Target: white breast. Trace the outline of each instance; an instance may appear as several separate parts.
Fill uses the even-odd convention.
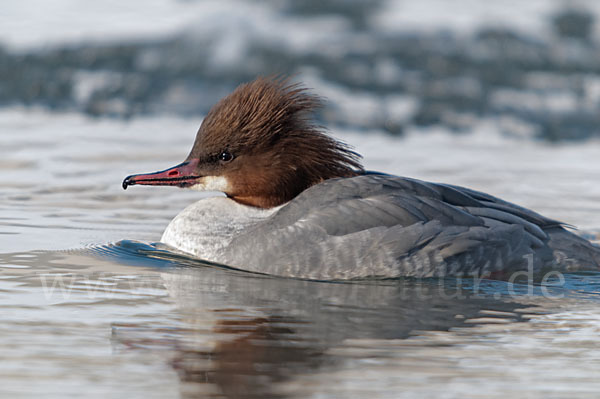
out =
[[[239,204],[227,197],[211,197],[199,201],[187,207],[181,212],[169,223],[162,236],[161,241],[181,251],[192,254],[197,257],[214,262],[223,263],[223,252],[234,237],[245,229],[269,217],[281,207],[262,209]]]

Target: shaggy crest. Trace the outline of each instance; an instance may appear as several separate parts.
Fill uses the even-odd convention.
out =
[[[363,171],[359,155],[350,149],[347,145],[328,136],[322,128],[314,124],[311,118],[314,111],[322,105],[320,98],[311,94],[299,84],[290,84],[287,79],[259,78],[251,82],[241,85],[232,93],[218,102],[209,112],[198,131],[195,143],[188,159],[211,159],[226,150],[238,158],[246,159],[244,172],[246,176],[245,183],[238,177],[235,183],[243,186],[253,182],[252,191],[262,190],[262,201],[244,200],[250,194],[226,193],[232,198],[251,205],[266,207],[288,201],[310,186],[331,178],[354,176]],[[250,191],[250,186],[244,190],[240,186],[238,191]],[[229,178],[236,180],[230,173]]]

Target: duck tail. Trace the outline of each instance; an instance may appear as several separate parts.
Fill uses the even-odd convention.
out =
[[[593,243],[576,234],[561,227],[558,227],[550,231],[546,231],[550,237],[548,244],[553,251],[554,256],[555,270],[568,272],[581,271],[600,271],[600,246]]]

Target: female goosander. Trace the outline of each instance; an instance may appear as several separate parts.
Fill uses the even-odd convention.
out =
[[[329,136],[311,121],[310,114],[322,102],[299,85],[289,85],[287,81],[260,78],[241,86],[214,106],[201,124],[190,154],[183,163],[160,172],[127,176],[123,182],[123,188],[133,185],[167,185],[225,193],[226,197],[205,198],[191,205],[171,220],[162,237],[162,242],[199,258],[245,270],[281,276],[323,280],[374,277],[424,277],[470,275],[486,276],[518,270],[599,270],[600,248],[566,230],[561,223],[487,194],[461,187],[363,171],[358,154]]]

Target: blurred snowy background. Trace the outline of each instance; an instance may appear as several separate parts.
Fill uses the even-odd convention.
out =
[[[260,75],[281,74],[293,75],[330,101],[320,116],[327,125],[367,132],[374,131],[400,135],[409,131],[440,129],[455,132],[471,131],[491,123],[504,135],[547,140],[577,140],[597,136],[600,128],[600,33],[597,21],[600,14],[599,1],[509,0],[484,1],[476,0],[308,0],[304,1],[162,0],[97,1],[65,0],[24,0],[3,3],[0,13],[0,107],[33,106],[58,111],[77,111],[92,116],[126,118],[150,114],[203,115],[216,100],[231,91],[236,85]]]

